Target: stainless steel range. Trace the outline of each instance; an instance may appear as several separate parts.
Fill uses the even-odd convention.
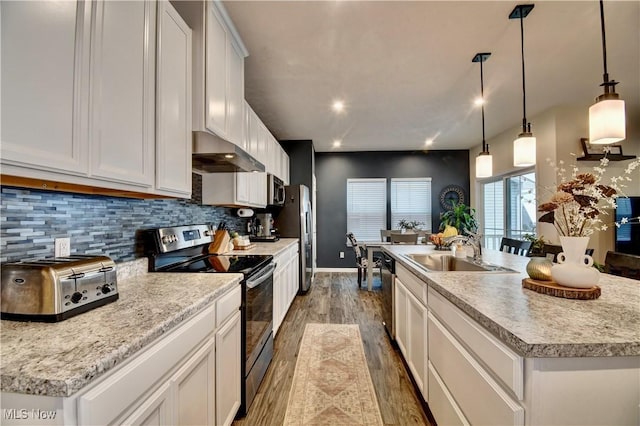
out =
[[[247,255],[237,256],[208,254],[208,246],[213,240],[214,233],[210,225],[190,225],[145,230],[145,245],[149,260],[149,271],[154,272],[195,273],[241,273],[245,276],[242,281],[241,326],[242,347],[241,352],[244,362],[240,363],[243,377],[241,403],[238,416],[244,416],[248,410],[273,356],[273,275],[276,265],[271,255]]]

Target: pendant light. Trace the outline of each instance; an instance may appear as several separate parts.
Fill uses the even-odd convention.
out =
[[[523,112],[522,131],[514,142],[514,166],[519,167],[525,167],[535,165],[536,161],[536,139],[531,132],[531,124],[527,122],[526,113],[526,98],[525,75],[524,52],[524,30],[523,21],[528,15],[534,7],[533,3],[525,5],[517,5],[509,15],[509,19],[520,19],[521,37],[522,71],[523,107]]]
[[[484,103],[483,78],[483,63],[490,57],[491,53],[477,53],[472,60],[472,62],[479,62],[480,64],[481,99],[482,121],[482,151],[476,158],[476,178],[486,178],[492,176],[492,156],[489,152],[485,139]]]
[[[607,68],[606,47],[604,13],[603,0],[600,0],[601,34],[602,34],[603,68],[604,68],[603,79],[604,93],[596,98],[596,103],[589,108],[589,135],[591,144],[609,144],[621,141],[626,137],[625,126],[625,104],[623,100],[619,99],[619,95],[615,91],[615,85],[619,83],[613,80],[609,81],[609,77]]]

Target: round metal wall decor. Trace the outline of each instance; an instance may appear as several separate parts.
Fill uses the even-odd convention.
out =
[[[442,190],[439,197],[440,201],[441,207],[446,210],[453,210],[453,203],[458,204],[465,202],[465,193],[463,188],[457,185],[449,185]]]

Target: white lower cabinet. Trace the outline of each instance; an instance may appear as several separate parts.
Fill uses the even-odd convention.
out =
[[[190,358],[170,380],[174,395],[174,419],[176,425],[210,425],[215,423],[215,412],[216,408],[213,403],[216,399],[216,371],[215,367],[216,343],[215,337],[211,337],[199,351]]]
[[[241,385],[241,287],[237,286],[216,299],[212,304],[129,359],[117,368],[97,380],[86,388],[69,397],[55,397],[9,393],[2,393],[3,409],[35,409],[56,411],[55,415],[37,424],[58,425],[83,425],[114,424],[139,425],[231,425],[240,405]],[[15,418],[3,418],[3,424],[25,424],[16,415]]]
[[[524,425],[524,408],[499,385],[484,368],[433,315],[429,313],[428,320],[429,347],[433,349],[429,352],[429,359],[434,369],[442,380],[464,414],[465,418],[472,424]]]
[[[274,336],[276,335],[298,291],[299,283],[299,267],[298,244],[296,243],[274,258],[277,265],[274,275],[273,290],[273,316],[273,326]]]
[[[430,410],[433,415],[441,425],[467,425],[471,424],[466,419],[457,404],[433,366],[429,362],[428,375],[429,390],[428,397],[428,402]]]
[[[241,311],[237,311],[228,322],[216,332],[216,357],[215,361],[216,381],[216,425],[230,425],[233,421],[241,402],[241,363],[243,359],[241,352]]]
[[[150,426],[171,425],[174,423],[171,409],[171,387],[170,383],[165,383],[139,406],[133,413],[122,422],[122,424],[135,426],[139,425],[144,426]]]
[[[426,379],[427,367],[427,307],[411,293],[401,280],[401,276],[397,275],[395,283],[395,301],[396,339],[418,388],[421,392],[424,399],[427,400],[428,390],[428,383]]]

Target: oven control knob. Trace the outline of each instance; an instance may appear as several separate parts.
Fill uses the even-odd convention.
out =
[[[210,230],[205,230],[204,232],[204,236],[208,236],[206,237],[213,235],[212,231]]]
[[[82,298],[83,296],[80,292],[76,292],[72,294],[71,298],[71,302],[72,302],[75,304],[79,302]]]
[[[179,238],[175,235],[172,235],[171,238],[171,242],[176,242],[178,239]]]
[[[109,293],[111,292],[111,288],[106,284],[104,284],[101,288],[102,293],[105,294]]]
[[[168,244],[170,241],[170,237],[168,235],[164,235],[161,240],[163,244]]]

